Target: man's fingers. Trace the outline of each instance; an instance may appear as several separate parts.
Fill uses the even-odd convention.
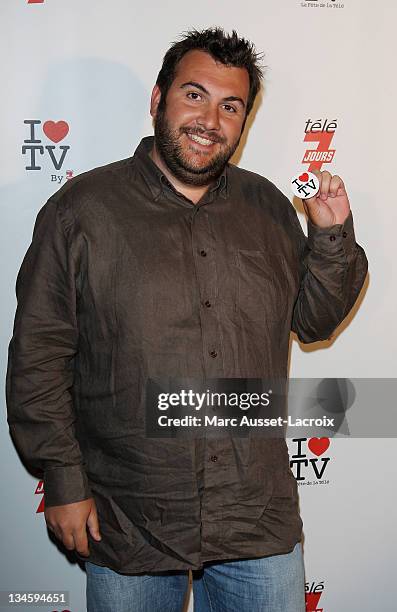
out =
[[[79,529],[74,531],[70,531],[70,528],[62,528],[54,526],[47,524],[48,529],[55,534],[58,540],[62,542],[66,549],[71,551],[75,549],[84,556],[88,556],[89,554],[88,538],[87,537],[86,526],[84,525]]]
[[[76,551],[85,556],[89,556],[89,548],[87,534],[85,524],[81,529],[77,530],[73,533],[74,540]]]
[[[328,197],[331,180],[332,177],[330,173],[326,171],[325,171],[321,173],[321,177],[319,177],[320,181],[319,193],[319,197],[325,201]]]
[[[99,524],[98,517],[96,509],[95,504],[93,503],[90,514],[89,515],[87,521],[87,526],[89,530],[91,536],[96,540],[101,540],[101,536],[99,528]]]
[[[47,522],[47,526],[48,530],[52,532],[58,540],[62,541],[63,538],[62,533],[62,532],[58,527]]]
[[[336,197],[338,194],[339,189],[345,190],[344,189],[344,185],[342,180],[338,175],[334,175],[331,180],[330,185],[330,193],[331,197]]]
[[[345,187],[342,179],[337,175],[332,176],[328,171],[321,171],[317,169],[314,169],[310,171],[316,175],[320,182],[319,191],[316,197],[324,200],[328,197],[335,197],[338,195],[343,195],[345,192]],[[314,201],[315,198],[309,198],[309,204]]]
[[[314,170],[310,170],[310,172],[316,175],[319,180],[321,186],[321,179],[322,173],[321,171],[317,169],[312,169]]]
[[[326,188],[325,184],[323,184],[323,177],[324,173],[317,169],[312,169],[314,170],[309,170],[318,178],[319,182],[319,189],[317,193],[312,197],[310,198],[302,199],[302,202],[308,204],[308,206],[313,207],[315,203],[318,207],[317,198],[320,198],[321,195],[322,197],[322,185],[324,190]],[[305,208],[306,213],[308,213],[307,208]]]
[[[73,533],[69,531],[65,532],[63,532],[62,536],[62,541],[65,547],[69,550],[74,550],[75,546],[74,537],[73,538]]]

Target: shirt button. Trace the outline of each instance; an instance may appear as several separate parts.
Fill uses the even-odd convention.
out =
[[[212,349],[209,353],[212,358],[216,358],[217,356],[217,351],[213,350]]]
[[[347,237],[347,233],[345,230],[342,234],[343,238],[346,238]]]
[[[329,237],[330,241],[335,241],[336,237],[333,235],[332,235]]]
[[[205,250],[203,248],[200,252],[200,255],[203,257],[205,257],[207,254]]]
[[[210,306],[211,308],[211,302],[208,300],[204,302],[204,305],[209,308]]]
[[[212,455],[211,454],[210,459],[212,462],[216,462],[218,460],[218,456],[216,455]]]

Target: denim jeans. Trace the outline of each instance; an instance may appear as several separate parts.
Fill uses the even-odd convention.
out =
[[[203,569],[192,571],[193,583],[194,612],[305,612],[304,577],[304,570],[301,544],[299,542],[291,553],[258,558],[205,563]],[[182,612],[188,585],[188,571],[157,572],[146,574],[126,575],[120,574],[108,568],[86,562],[87,584],[87,612]]]

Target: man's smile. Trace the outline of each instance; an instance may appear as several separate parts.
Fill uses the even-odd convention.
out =
[[[187,133],[187,135],[190,139],[199,144],[205,146],[211,146],[217,143],[216,142],[216,141],[200,136],[196,135],[198,134]]]

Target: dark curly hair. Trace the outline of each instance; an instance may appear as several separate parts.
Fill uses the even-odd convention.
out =
[[[263,70],[259,63],[263,54],[257,53],[252,42],[238,36],[234,29],[231,34],[227,34],[222,28],[217,27],[199,31],[194,29],[182,34],[180,40],[173,43],[164,56],[162,66],[158,75],[156,83],[161,91],[161,106],[164,107],[167,93],[174,79],[178,63],[187,52],[193,50],[201,50],[206,52],[222,64],[246,69],[249,75],[250,88],[247,103],[246,118],[251,110],[260,87],[263,76]]]

